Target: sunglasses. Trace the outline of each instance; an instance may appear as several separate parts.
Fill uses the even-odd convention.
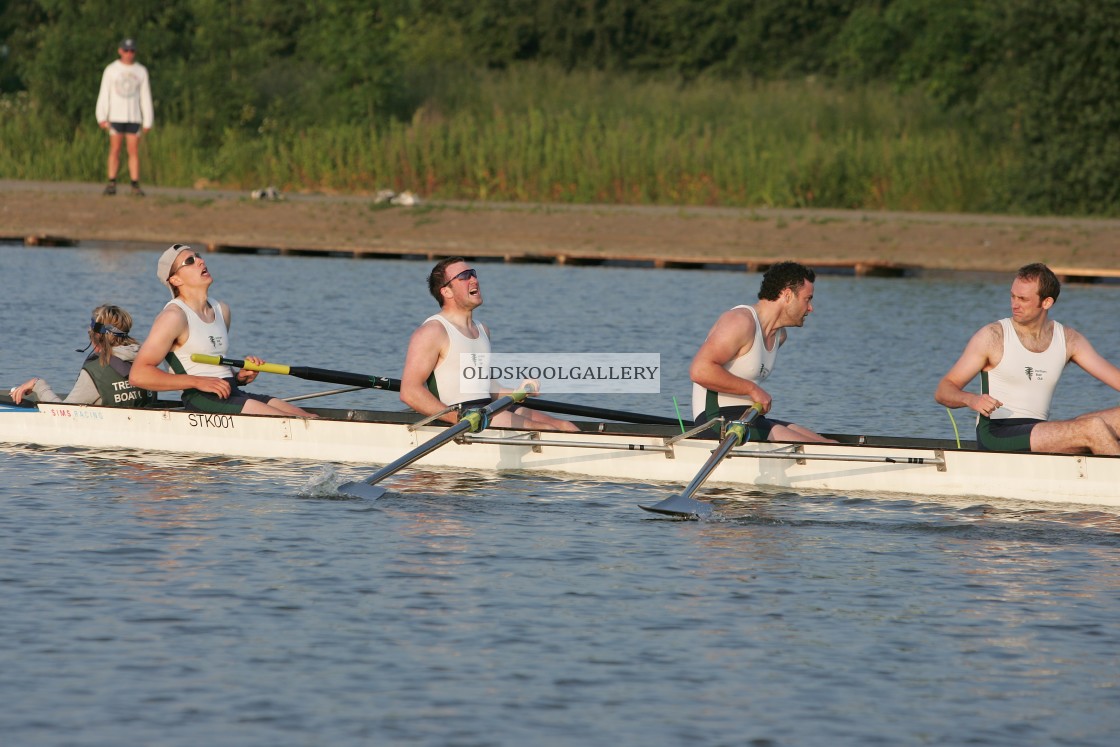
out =
[[[195,253],[186,258],[179,266],[170,273],[169,278],[175,275],[179,271],[185,267],[195,264],[196,260],[201,262],[202,258],[199,254]]]
[[[119,329],[112,325],[99,322],[91,318],[90,325],[90,329],[96,334],[109,334],[114,336],[123,338],[128,336],[128,333]]]
[[[444,288],[450,285],[456,280],[466,280],[470,278],[476,278],[478,277],[476,269],[468,269],[461,272],[451,278],[440,287]]]

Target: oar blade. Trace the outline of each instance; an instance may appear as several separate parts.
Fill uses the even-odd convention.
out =
[[[368,500],[377,500],[389,491],[385,488],[377,485],[372,485],[364,481],[351,481],[343,484],[336,489],[340,495],[352,498]]]
[[[638,505],[641,509],[653,513],[681,519],[701,519],[709,517],[713,512],[713,508],[710,504],[682,495],[676,495],[650,506]]]

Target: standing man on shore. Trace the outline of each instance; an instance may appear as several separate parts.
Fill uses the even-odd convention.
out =
[[[1011,317],[987,325],[974,334],[959,359],[939,383],[934,396],[937,402],[949,408],[969,407],[978,413],[976,432],[979,448],[992,451],[1120,454],[1120,407],[1088,413],[1066,421],[1048,421],[1052,397],[1064,368],[1071,360],[1095,378],[1120,392],[1120,369],[1102,357],[1082,334],[1049,318],[1048,313],[1060,294],[1059,278],[1043,263],[1032,263],[1019,269],[1011,286]],[[981,378],[981,394],[973,394],[963,389],[978,373]]]
[[[117,176],[120,164],[120,152],[122,141],[126,144],[132,195],[144,196],[139,182],[140,176],[139,143],[141,135],[150,131],[154,122],[154,114],[148,72],[145,66],[136,61],[137,48],[134,38],[125,38],[120,44],[118,50],[119,59],[105,68],[96,105],[96,117],[100,127],[109,133],[110,143],[107,166],[108,182],[103,194],[115,196]]]
[[[487,327],[473,318],[473,311],[482,304],[482,294],[477,273],[461,256],[441,260],[435,265],[428,277],[429,292],[440,306],[440,312],[428,318],[413,333],[409,343],[401,381],[400,397],[403,403],[422,415],[433,415],[451,406],[458,406],[459,410],[446,413],[441,419],[452,424],[457,423],[461,410],[489,405],[493,397],[463,391],[460,385],[461,367],[460,354],[487,354],[491,352],[490,333]],[[530,430],[578,431],[574,424],[525,407],[517,407],[496,414],[491,421],[493,425]]]
[[[723,313],[711,329],[691,363],[690,378],[693,382],[692,405],[696,426],[721,416],[728,420],[739,420],[746,410],[757,403],[763,408],[750,425],[750,441],[834,442],[800,425],[766,417],[772,406],[772,397],[761,385],[772,373],[779,348],[787,339],[786,327],[801,327],[813,308],[815,271],[796,262],[780,262],[772,266],[764,273],[756,305],[738,305]]]

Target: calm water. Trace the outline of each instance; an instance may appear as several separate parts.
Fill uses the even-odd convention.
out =
[[[645,745],[1022,744],[1113,745],[1120,722],[1120,513],[1088,508],[710,487],[707,495],[735,497],[715,522],[679,523],[647,518],[634,504],[669,495],[673,486],[415,470],[396,493],[376,502],[324,500],[315,485],[368,470],[307,463],[0,447],[0,735],[11,745]],[[783,351],[773,385],[777,412],[822,430],[950,437],[953,424],[929,394],[973,330],[1007,312],[1008,280],[883,280],[823,277],[817,285],[817,311]],[[502,350],[661,352],[663,394],[620,397],[595,404],[673,414],[673,395],[688,408],[687,361],[719,311],[755,296],[756,274],[494,265],[480,265],[486,313]],[[409,331],[436,308],[423,289],[427,263],[222,255],[211,258],[215,296],[233,304],[234,351],[281,362],[398,376]],[[166,299],[153,276],[156,250],[1,248],[0,383],[7,387],[38,373],[65,392],[76,374],[89,309],[116,301],[132,310],[142,331]],[[1119,288],[1068,286],[1055,315],[1086,333],[1104,355],[1120,359]],[[1116,394],[1071,368],[1060,389],[1056,417],[1116,404]],[[263,377],[253,389],[287,396],[329,387],[282,377]],[[321,402],[392,407],[392,395],[367,392]]]

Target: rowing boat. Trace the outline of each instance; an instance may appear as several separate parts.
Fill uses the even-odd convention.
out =
[[[1033,501],[1120,506],[1120,458],[1053,454],[999,454],[958,447],[954,441],[885,437],[832,435],[840,444],[746,443],[735,448],[713,475],[710,482],[742,486],[768,486],[808,490],[1019,499]],[[420,417],[412,413],[350,409],[314,409],[321,419],[308,419],[193,413],[177,409],[124,409],[85,405],[45,404],[18,407],[0,395],[0,444],[156,451],[362,464],[386,464],[445,430],[441,424],[414,426]],[[486,470],[561,473],[613,480],[687,482],[710,456],[716,441],[688,438],[665,426],[581,421],[579,433],[533,433],[492,428],[477,434],[468,434],[425,456],[419,466]]]

